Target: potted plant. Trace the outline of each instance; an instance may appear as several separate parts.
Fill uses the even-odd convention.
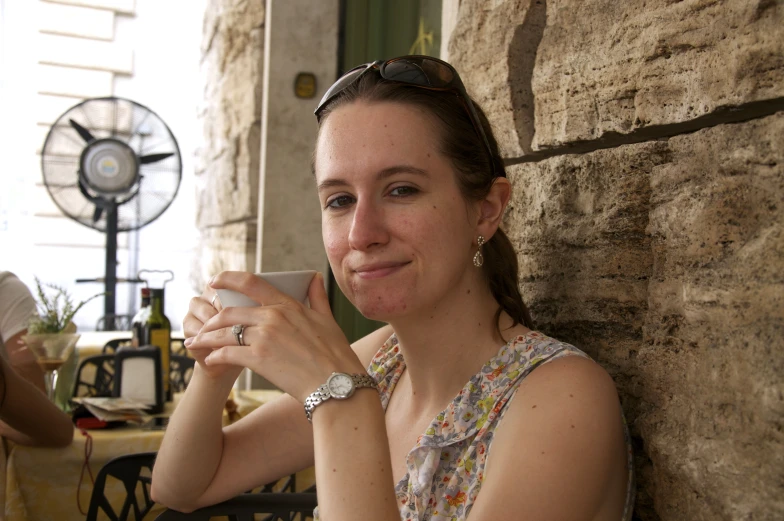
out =
[[[28,324],[28,332],[22,339],[36,357],[39,365],[44,372],[47,391],[50,399],[54,400],[54,394],[57,372],[70,356],[80,336],[76,332],[76,326],[72,320],[75,315],[87,302],[104,294],[97,294],[75,305],[71,296],[65,288],[52,284],[44,284],[36,277],[36,281],[38,316],[33,317]],[[48,295],[43,286],[55,291],[52,295]]]

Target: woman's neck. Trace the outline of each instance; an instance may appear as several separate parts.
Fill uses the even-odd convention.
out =
[[[506,342],[498,335],[495,315],[499,306],[482,279],[458,285],[452,294],[442,300],[435,309],[423,310],[391,323],[397,337],[401,351],[406,362],[406,371],[399,385],[410,386],[410,405],[424,410],[443,408],[484,364],[493,357]],[[519,326],[503,331],[512,324],[511,317],[501,312],[501,328],[507,340],[528,330]]]

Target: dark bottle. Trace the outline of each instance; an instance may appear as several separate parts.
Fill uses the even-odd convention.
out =
[[[143,329],[146,318],[150,311],[150,289],[146,287],[141,289],[141,307],[132,320],[131,328],[132,334],[132,347],[137,348],[146,343],[143,340]]]
[[[143,327],[143,334],[141,335],[142,345],[154,345],[160,348],[161,354],[161,362],[163,381],[163,390],[166,401],[170,401],[171,397],[169,377],[170,375],[170,351],[171,327],[169,319],[164,314],[164,289],[150,289],[151,298],[149,307],[150,311],[146,318]]]

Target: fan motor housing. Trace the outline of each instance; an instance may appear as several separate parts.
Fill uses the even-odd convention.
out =
[[[125,143],[113,138],[105,138],[93,141],[83,150],[80,159],[80,173],[82,178],[90,188],[102,195],[118,195],[127,193],[137,181],[139,176],[139,164],[135,152]]]

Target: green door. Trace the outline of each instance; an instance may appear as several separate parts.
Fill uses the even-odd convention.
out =
[[[441,8],[442,0],[343,0],[341,7],[341,20],[339,68],[341,73],[363,63],[410,54],[438,56],[440,52]],[[361,315],[342,293],[330,272],[329,283],[329,294],[334,316],[351,343],[380,327],[383,323],[367,319]]]

